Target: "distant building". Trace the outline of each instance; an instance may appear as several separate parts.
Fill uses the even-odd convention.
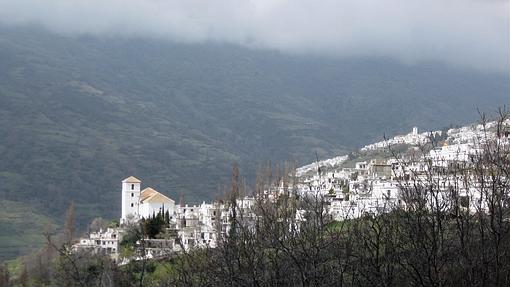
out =
[[[412,135],[413,135],[417,136],[418,134],[418,127],[413,127],[412,131]]]

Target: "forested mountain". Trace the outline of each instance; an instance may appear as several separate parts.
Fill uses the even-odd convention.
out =
[[[59,219],[70,200],[74,200],[81,223],[95,216],[115,218],[120,214],[120,180],[132,174],[177,200],[182,192],[187,201],[210,200],[219,195],[218,186],[228,181],[231,162],[238,161],[245,174],[252,174],[262,162],[292,159],[305,163],[311,161],[317,150],[321,157],[329,157],[381,138],[383,134],[407,131],[415,125],[427,130],[477,120],[476,108],[491,112],[498,106],[510,103],[510,81],[507,76],[467,71],[432,63],[405,65],[386,59],[338,59],[284,54],[274,51],[253,50],[222,44],[181,44],[147,39],[99,38],[84,36],[60,36],[31,27],[22,28],[0,27],[0,198],[6,202],[24,203],[24,208]],[[24,237],[21,226],[17,231],[10,231],[9,236]],[[0,224],[10,225],[8,219],[2,218]]]

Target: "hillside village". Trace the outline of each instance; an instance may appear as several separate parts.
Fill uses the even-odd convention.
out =
[[[462,206],[467,210],[475,212],[478,205],[471,203],[480,201],[481,196],[475,184],[469,186],[459,181],[455,174],[443,172],[448,169],[469,166],[472,161],[482,150],[484,144],[489,141],[496,141],[507,148],[510,144],[510,119],[502,123],[502,129],[496,131],[497,122],[490,122],[484,125],[477,124],[450,130],[445,134],[440,131],[418,133],[416,126],[408,135],[402,135],[363,147],[356,153],[310,164],[296,170],[297,178],[290,186],[281,184],[263,192],[263,197],[276,200],[281,194],[290,192],[295,196],[304,197],[312,195],[324,200],[327,214],[337,221],[358,218],[367,213],[378,215],[398,206],[403,206],[402,191],[409,185],[426,178],[434,172],[434,180],[446,196],[450,186],[455,185],[459,187]],[[229,231],[232,210],[229,204],[221,201],[191,205],[176,202],[162,193],[150,187],[143,188],[142,181],[131,175],[122,181],[120,195],[122,210],[119,226],[91,233],[72,246],[74,251],[85,250],[109,254],[113,260],[121,263],[142,258],[155,258],[195,248],[209,247],[214,248]],[[135,252],[126,257],[122,252],[121,242],[128,232],[130,226],[151,218],[161,218],[165,224],[165,233],[156,238],[143,238],[135,243]],[[237,202],[238,212],[242,213],[244,219],[248,221],[256,216],[253,209],[257,201],[257,197],[247,196]],[[304,209],[296,214],[297,221],[303,220]]]

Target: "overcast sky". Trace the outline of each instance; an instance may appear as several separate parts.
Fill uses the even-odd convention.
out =
[[[189,42],[215,41],[242,45],[255,48],[274,49],[290,53],[314,54],[338,57],[391,57],[411,64],[432,60],[481,70],[510,73],[510,0],[305,0],[0,0],[0,23],[11,25],[38,24],[58,33],[73,34],[90,34],[103,36],[147,37]]]

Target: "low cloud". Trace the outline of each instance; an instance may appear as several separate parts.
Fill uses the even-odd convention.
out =
[[[510,69],[510,0],[319,0],[85,0],[0,0],[0,23],[7,25],[37,24],[57,33],[68,34],[88,34],[100,36],[144,37],[167,39],[182,42],[201,42],[210,41],[230,43],[255,48],[274,49],[289,53],[325,55],[336,57],[390,57],[409,63],[436,61],[483,70],[509,73]]]

